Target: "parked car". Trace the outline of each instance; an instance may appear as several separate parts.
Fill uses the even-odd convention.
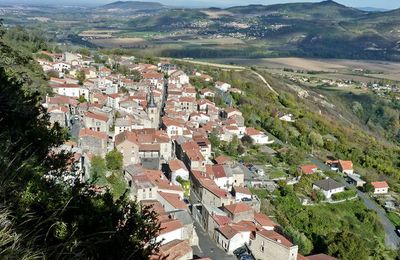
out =
[[[240,258],[238,259],[243,260],[254,260],[254,258],[248,253],[247,253],[240,255]]]
[[[244,201],[252,201],[252,199],[250,198],[245,197],[240,200]]]
[[[397,227],[395,231],[398,236],[400,237],[400,227]]]
[[[247,253],[247,249],[244,247],[240,247],[233,251],[234,255],[238,257],[243,254],[246,253]]]

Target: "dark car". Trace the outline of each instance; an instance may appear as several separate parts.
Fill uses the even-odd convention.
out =
[[[400,227],[397,227],[395,231],[398,236],[400,236]]]
[[[241,247],[233,251],[234,255],[238,257],[243,254],[246,253],[247,253],[247,249],[243,247]]]
[[[253,256],[247,253],[244,254],[240,255],[240,258],[238,259],[243,260],[254,260],[254,258],[252,257]]]

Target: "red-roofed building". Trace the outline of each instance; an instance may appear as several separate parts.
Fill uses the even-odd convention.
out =
[[[271,142],[269,139],[267,135],[266,135],[262,132],[254,128],[249,127],[247,128],[246,129],[246,134],[251,137],[251,138],[255,144],[269,144],[273,143],[273,139]]]
[[[155,254],[150,257],[150,260],[183,260],[192,259],[193,257],[193,250],[190,246],[187,241],[181,240],[173,240],[160,246],[159,251]]]
[[[249,188],[241,186],[233,186],[232,191],[233,195],[235,196],[236,202],[244,201],[246,200],[248,201],[252,199],[252,194]]]
[[[255,213],[254,216],[254,223],[257,225],[261,226],[263,229],[268,230],[274,230],[275,227],[278,226],[275,222],[272,221],[269,217],[262,213]]]
[[[232,220],[234,222],[239,222],[243,220],[245,220],[252,221],[254,217],[254,210],[252,207],[245,203],[241,202],[229,205],[225,205],[223,209],[228,215]]]
[[[163,191],[158,191],[158,198],[157,196],[158,201],[162,204],[166,212],[168,212],[176,210],[188,210],[188,208],[187,204],[183,201],[179,195],[171,193],[161,192]]]
[[[376,182],[371,182],[372,187],[373,185],[374,190],[374,194],[384,194],[388,193],[389,187],[388,183],[385,181],[378,181]]]
[[[195,141],[189,141],[182,144],[181,147],[183,154],[183,155],[181,159],[189,169],[193,170],[197,170],[204,171],[205,169],[206,160],[203,155],[199,146]]]
[[[205,173],[200,171],[192,170],[190,174],[190,180],[192,184],[192,187],[190,195],[193,201],[197,201],[199,199],[202,204],[211,205],[211,206],[220,207],[225,205],[229,205],[234,203],[234,198],[226,191],[218,187],[213,180],[207,178]]]
[[[354,172],[353,168],[353,164],[352,161],[349,161],[339,160],[339,165],[338,163],[339,169],[339,171],[346,174],[353,174]]]
[[[279,259],[286,260],[296,260],[298,252],[298,247],[299,246],[295,245],[282,235],[274,231],[270,230],[262,230],[254,232],[254,238],[251,238],[249,244],[249,248],[256,259],[271,260]]]
[[[244,245],[249,243],[252,229],[245,225],[233,224],[229,224],[224,226],[217,228],[216,237],[216,241],[218,246],[219,246],[223,249],[229,254],[233,253],[233,251],[240,247],[244,246]]]
[[[81,129],[79,133],[79,147],[84,151],[90,152],[96,155],[104,156],[107,152],[107,146],[108,136],[106,133],[102,132],[95,131],[85,128],[86,129]]]
[[[159,169],[161,163],[170,160],[172,156],[172,145],[169,138],[165,132],[153,129],[139,129],[141,130],[125,131],[115,136],[115,146],[117,150],[121,151],[124,157],[124,165],[136,164],[141,163],[147,159],[155,161],[157,159],[158,162],[151,168],[155,168]]]
[[[317,165],[313,164],[309,165],[303,165],[299,167],[299,169],[301,173],[307,175],[314,174],[317,170],[318,169]]]
[[[166,244],[174,240],[182,240],[183,238],[183,225],[181,221],[177,219],[169,219],[171,220],[167,220],[161,221],[160,231],[159,234],[156,239],[157,242],[161,242],[162,245]]]
[[[85,127],[95,131],[108,133],[110,127],[112,123],[112,119],[108,117],[108,115],[104,113],[100,113],[89,111],[84,113],[83,122]]]
[[[173,159],[168,162],[170,173],[170,179],[174,184],[179,185],[179,184],[176,179],[178,176],[182,179],[185,180],[189,180],[189,172],[187,168],[184,163],[180,160],[176,159]]]

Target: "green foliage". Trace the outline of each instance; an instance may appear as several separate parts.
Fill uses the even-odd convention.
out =
[[[185,197],[189,197],[190,193],[190,182],[189,180],[185,180],[183,179],[179,176],[177,176],[176,180],[181,186],[184,191],[184,193]]]
[[[294,191],[297,193],[302,194],[306,196],[310,196],[313,190],[312,187],[313,183],[317,181],[323,179],[317,174],[312,174],[308,175],[302,175],[300,181],[296,184],[294,186]]]
[[[90,185],[80,183],[78,174],[74,172],[75,168],[68,164],[72,155],[64,152],[57,153],[52,150],[63,144],[69,138],[57,123],[51,127],[44,109],[41,105],[39,94],[31,89],[27,92],[25,88],[33,81],[28,74],[23,73],[24,66],[30,66],[31,56],[23,56],[0,40],[0,100],[2,100],[0,111],[0,170],[0,179],[2,184],[0,188],[0,198],[7,213],[0,217],[0,240],[2,247],[0,254],[1,259],[32,259],[36,258],[53,259],[147,259],[160,245],[155,241],[159,228],[156,214],[147,207],[143,208],[123,197],[115,201],[108,190],[103,194],[95,192]],[[99,161],[98,175],[104,170],[104,163]],[[65,181],[64,176],[71,176],[70,181]]]
[[[44,96],[51,91],[47,85],[46,78],[40,66],[32,57],[32,53],[41,49],[42,38],[38,39],[36,35],[32,35],[26,31],[19,27],[11,29],[5,31],[0,24],[0,48],[0,64],[10,76],[18,75],[18,77],[23,77],[22,83],[24,91],[31,92],[39,92],[41,96]]]
[[[362,259],[369,259],[369,255],[371,254],[370,248],[365,245],[367,244],[359,241],[365,240],[359,235],[355,234],[348,231],[344,231],[334,235],[331,242],[328,247],[328,252],[330,255],[334,255],[341,259],[345,260]]]
[[[314,249],[318,252],[323,252],[344,259],[367,259],[369,255],[374,254],[369,250],[379,243],[384,243],[384,235],[378,218],[376,213],[367,209],[361,201],[350,201],[338,204],[327,204],[312,206],[302,206],[296,196],[294,192],[290,187],[283,185],[276,194],[278,197],[272,202],[275,206],[275,213],[279,223],[284,227],[284,231],[299,242],[300,251],[305,253],[310,250],[310,246],[307,242],[307,239],[311,241]],[[359,252],[359,257],[354,258],[353,252]],[[357,249],[353,248],[355,244],[359,245]],[[353,240],[350,243],[347,239]],[[381,257],[383,253],[378,253]],[[303,238],[301,234],[305,234]],[[346,243],[341,242],[346,240]]]
[[[108,169],[114,171],[121,171],[123,166],[123,157],[122,153],[114,149],[114,150],[111,151],[107,153],[105,158],[106,160],[106,164]]]
[[[319,190],[317,190],[316,193],[316,202],[321,202],[325,200],[326,200],[326,198],[323,192]]]
[[[86,78],[84,70],[81,70],[77,72],[76,75],[77,80],[78,78],[79,84],[79,85],[83,85],[84,82]]]
[[[83,96],[81,96],[77,99],[79,103],[83,103],[87,102],[86,98]]]
[[[91,162],[90,174],[92,182],[97,184],[104,185],[107,183],[106,178],[106,174],[107,170],[106,161],[100,156],[94,155]]]
[[[332,199],[336,201],[344,200],[347,199],[352,198],[357,195],[357,191],[353,189],[349,189],[351,190],[348,190],[338,193],[332,195]]]
[[[386,214],[389,219],[393,224],[393,226],[394,224],[396,228],[400,227],[400,215],[396,212],[391,211]]]

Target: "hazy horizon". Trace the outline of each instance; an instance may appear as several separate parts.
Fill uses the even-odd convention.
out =
[[[158,2],[162,3],[166,5],[175,6],[198,7],[225,7],[241,5],[258,4],[263,4],[265,5],[281,3],[310,2],[319,2],[321,1],[309,0],[254,0],[250,1],[232,0],[213,0],[215,1],[205,0],[188,1],[182,0],[150,0],[141,2]],[[337,0],[336,2],[343,4],[347,6],[363,8],[364,7],[369,7],[387,9],[393,9],[400,8],[400,0],[387,0],[383,1],[379,0]],[[102,5],[114,2],[118,0],[60,0],[55,4],[86,5]],[[1,2],[4,4],[48,4],[55,5],[54,1],[48,0],[2,0]]]

